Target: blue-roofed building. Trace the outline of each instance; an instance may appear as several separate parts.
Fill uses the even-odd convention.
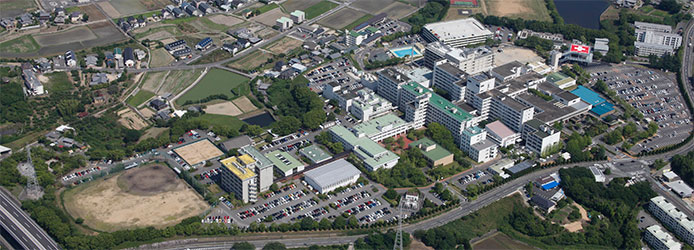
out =
[[[210,47],[211,46],[213,41],[212,38],[208,37],[201,40],[201,41],[196,44],[196,49],[200,50],[204,50]]]
[[[615,110],[614,105],[608,102],[597,93],[583,86],[579,86],[575,90],[571,91],[571,93],[581,98],[585,102],[592,105],[590,112],[597,116],[602,118],[607,115],[612,114]]]

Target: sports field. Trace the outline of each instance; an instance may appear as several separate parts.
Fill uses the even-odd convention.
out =
[[[250,86],[248,85],[249,79],[240,75],[224,70],[216,68],[212,69],[202,78],[200,82],[175,101],[178,105],[182,105],[187,101],[196,101],[212,95],[223,94],[231,98],[247,94],[250,90]]]
[[[135,168],[105,179],[98,180],[81,185],[64,193],[62,197],[65,210],[74,218],[84,218],[84,224],[96,230],[105,231],[113,231],[151,226],[161,228],[175,224],[186,218],[198,215],[209,207],[203,199],[182,181],[176,177],[175,173],[165,165],[149,165]]]
[[[502,17],[519,18],[530,20],[551,21],[551,18],[545,4],[545,0],[482,0],[482,6],[486,14],[498,16]]]
[[[34,52],[40,50],[40,45],[36,41],[31,35],[26,35],[7,41],[0,43],[0,52],[13,53],[21,53]]]

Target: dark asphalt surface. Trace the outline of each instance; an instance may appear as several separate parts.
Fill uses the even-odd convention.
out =
[[[42,250],[55,249],[59,249],[59,247],[55,241],[40,227],[29,217],[11,197],[11,195],[5,189],[0,189],[0,223],[16,240],[20,244],[26,249],[38,249]]]

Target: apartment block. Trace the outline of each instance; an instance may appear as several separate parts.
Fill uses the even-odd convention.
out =
[[[487,131],[476,126],[465,129],[462,135],[461,144],[461,149],[468,154],[471,158],[477,162],[483,163],[489,161],[493,159],[497,156],[498,145],[487,139]]]
[[[554,146],[559,145],[561,132],[556,130],[550,126],[536,119],[532,119],[524,124],[522,128],[521,138],[525,141],[527,148],[538,154],[543,155],[550,151]]]
[[[659,220],[664,225],[668,228],[687,244],[692,245],[694,244],[694,222],[689,217],[668,201],[662,196],[659,196],[652,198],[648,208],[651,214]]]
[[[681,243],[677,242],[674,237],[665,231],[658,225],[654,225],[647,227],[644,235],[644,239],[653,250],[677,250],[681,249]]]

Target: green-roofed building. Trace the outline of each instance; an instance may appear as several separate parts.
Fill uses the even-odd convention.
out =
[[[265,157],[269,159],[273,164],[277,172],[286,177],[304,170],[304,165],[298,160],[290,155],[289,153],[277,150],[265,154]]]
[[[411,127],[409,123],[400,118],[394,114],[391,113],[386,115],[375,118],[361,123],[352,127],[354,133],[361,136],[365,136],[376,142],[383,140],[383,139],[406,133]]]
[[[434,142],[434,141],[428,138],[424,138],[408,144],[411,147],[416,147],[420,149],[424,155],[432,165],[432,166],[447,165],[453,162],[455,156],[450,152]]]
[[[326,152],[323,150],[318,146],[314,144],[307,147],[300,149],[299,152],[301,155],[307,158],[313,163],[315,164],[323,162],[328,160],[331,159],[331,155]]]
[[[546,81],[555,85],[560,88],[565,89],[573,86],[576,85],[576,80],[560,72],[556,72],[546,76]]]
[[[475,121],[474,116],[470,114],[458,106],[452,103],[446,99],[419,84],[415,82],[410,82],[402,85],[402,91],[400,91],[400,105],[407,105],[412,102],[416,101],[419,96],[425,95],[429,96],[426,114],[426,123],[430,123],[435,122],[443,125],[452,132],[456,143],[460,143],[460,137],[464,130],[475,125]]]
[[[374,171],[382,168],[387,169],[394,167],[397,163],[399,159],[399,156],[392,152],[384,148],[377,143],[362,134],[360,135],[356,134],[352,131],[341,125],[330,127],[330,133],[333,138],[333,140],[343,144],[346,150],[351,150],[363,161],[366,168],[370,171]]]

